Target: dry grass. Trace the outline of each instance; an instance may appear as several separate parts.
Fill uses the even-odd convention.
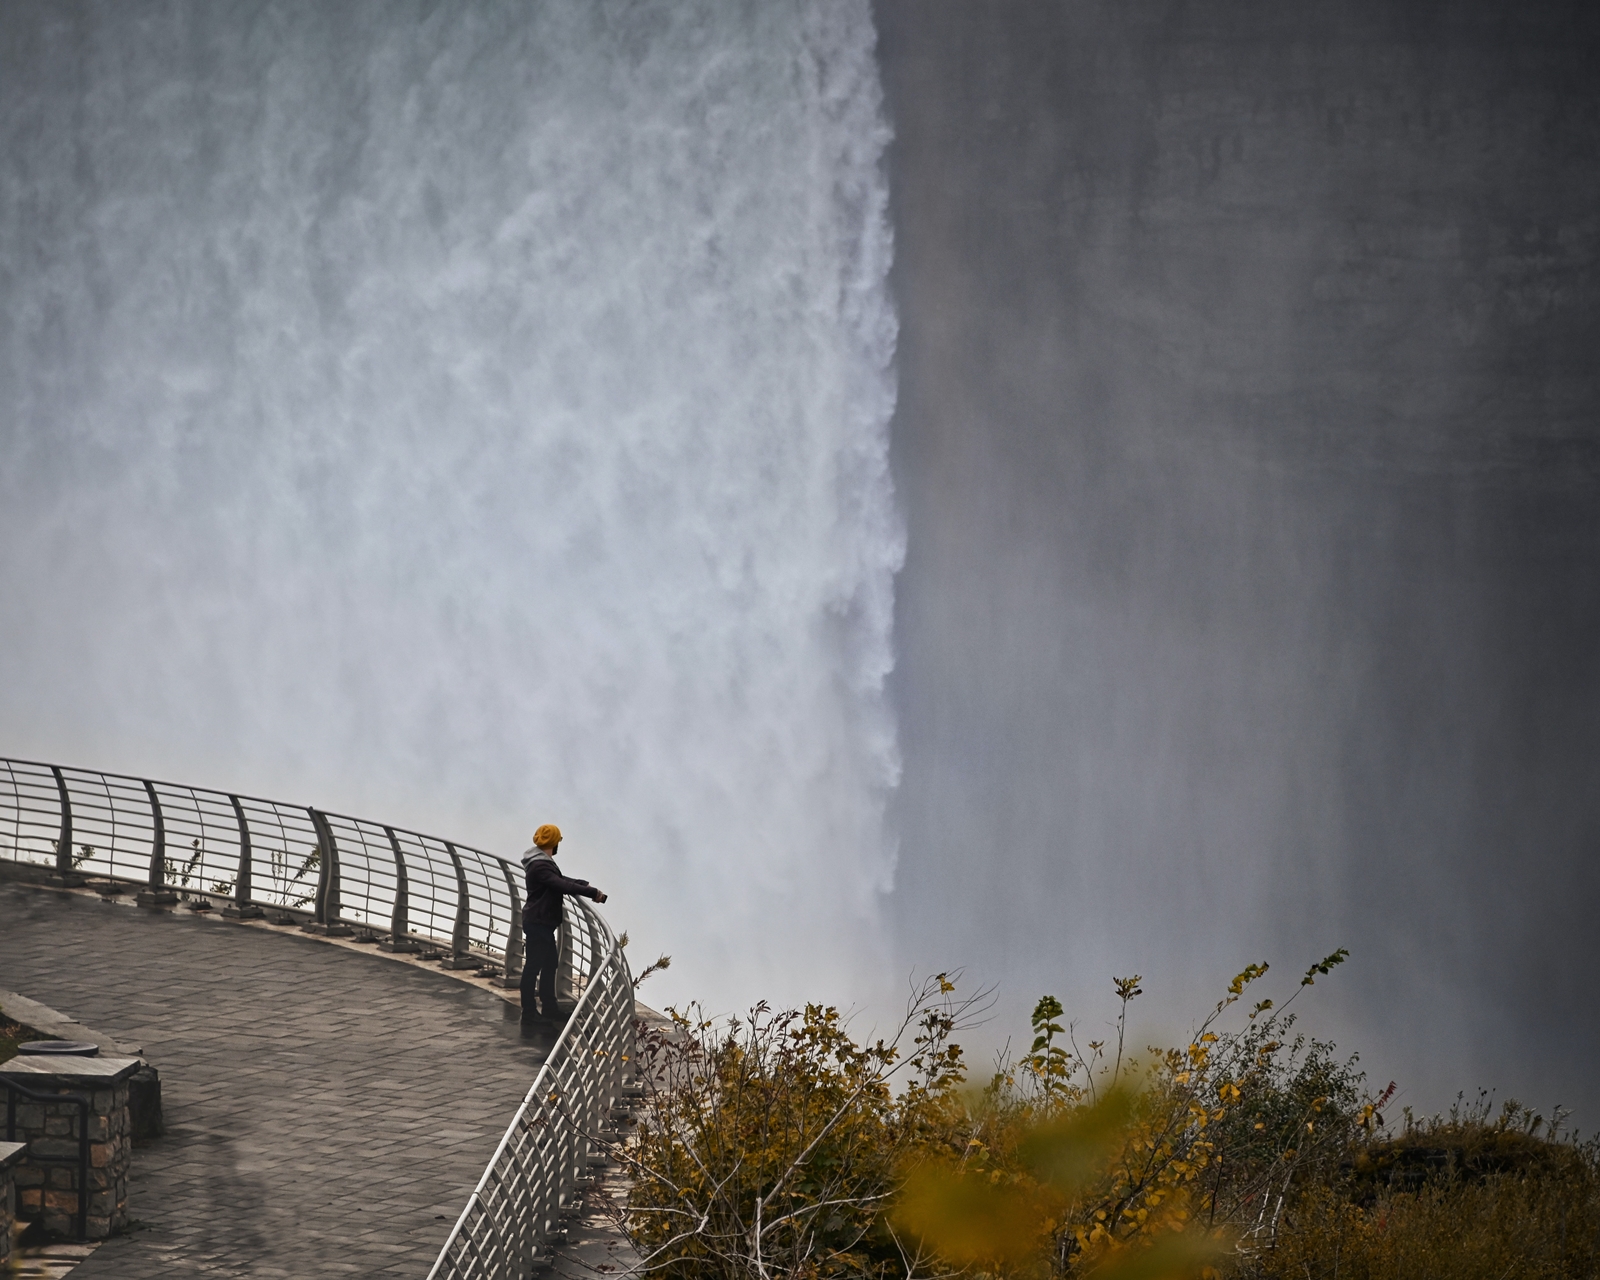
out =
[[[1356,1145],[1340,1175],[1307,1187],[1287,1214],[1272,1248],[1241,1264],[1237,1274],[1283,1280],[1575,1280],[1600,1277],[1600,1152],[1594,1143],[1578,1143],[1550,1134],[1544,1120],[1512,1102],[1491,1119],[1484,1104],[1407,1127],[1398,1136],[1376,1136]]]
[[[1330,1186],[1314,1187],[1307,1193],[1272,1253],[1239,1273],[1292,1280],[1576,1280],[1597,1275],[1596,1240],[1600,1217],[1593,1179],[1552,1178],[1548,1175],[1497,1175],[1479,1182],[1428,1186],[1419,1191],[1386,1194],[1366,1208],[1352,1202]]]

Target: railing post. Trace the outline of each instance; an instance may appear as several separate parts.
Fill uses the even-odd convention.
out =
[[[319,854],[319,874],[315,902],[315,917],[313,922],[303,926],[304,931],[326,936],[350,936],[355,931],[339,921],[340,909],[338,851],[332,829],[325,815],[313,808],[307,808],[317,837]]]
[[[389,938],[379,942],[380,949],[389,952],[413,953],[421,950],[420,945],[409,938],[408,898],[409,894],[407,868],[402,848],[393,829],[387,826],[383,828],[388,838],[395,861],[396,875],[395,901],[391,919],[391,930]]]
[[[492,980],[493,984],[506,988],[515,988],[519,986],[524,962],[524,946],[521,917],[521,901],[516,877],[511,865],[503,860],[500,865],[504,874],[511,902],[510,918],[505,947],[505,963],[503,976]]]
[[[234,905],[223,909],[222,916],[232,919],[260,918],[264,913],[263,909],[252,902],[252,847],[247,819],[238,796],[230,795],[229,799],[236,815],[239,835],[239,848],[238,867],[234,887]]]
[[[151,808],[154,833],[149,867],[147,888],[136,895],[137,905],[144,907],[161,907],[175,905],[178,895],[167,887],[165,879],[166,868],[164,822],[161,805],[153,784],[148,780],[144,780],[144,785]]]
[[[462,859],[453,845],[446,842],[445,847],[452,861],[456,877],[458,899],[452,939],[452,956],[444,962],[444,967],[457,970],[482,968],[485,962],[483,958],[470,955],[470,902],[467,880]]]
[[[586,944],[572,932],[567,962],[577,959],[587,980],[583,996],[555,1040],[479,1182],[440,1251],[426,1280],[460,1280],[537,1274],[551,1262],[551,1235],[564,1211],[570,1213],[582,1188],[590,1184],[596,1166],[605,1162],[594,1144],[609,1110],[637,1097],[633,1044],[633,992],[625,958],[618,943],[588,903],[573,902],[570,913],[571,930],[585,929]]]
[[[329,850],[329,842],[324,836],[322,816],[315,809],[307,808],[316,835],[318,856],[318,875],[313,904],[313,919],[316,924],[327,924],[327,902],[331,880],[336,874],[336,856]]]
[[[56,873],[51,882],[70,887],[82,885],[85,879],[75,869],[73,862],[73,829],[70,796],[61,768],[52,764],[51,769],[58,791],[60,815],[59,833],[56,843]]]
[[[558,930],[558,962],[556,978],[556,988],[558,1001],[569,1004],[577,999],[577,990],[574,976],[575,966],[575,956],[572,935],[573,924],[569,910],[563,912],[563,917]]]

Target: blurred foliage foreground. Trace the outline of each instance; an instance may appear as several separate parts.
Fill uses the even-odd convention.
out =
[[[1107,1280],[1248,1277],[1264,1279],[1600,1277],[1600,1152],[1512,1102],[1494,1114],[1486,1097],[1429,1120],[1384,1120],[1395,1086],[1371,1095],[1355,1060],[1294,1032],[1293,999],[1345,958],[1342,950],[1311,967],[1282,1007],[1252,997],[1268,966],[1249,965],[1181,1048],[1129,1049],[1126,1017],[1143,979],[1116,979],[1115,1038],[1081,1045],[1054,997],[1037,1003],[1030,1050],[973,1087],[955,1036],[989,1008],[988,992],[963,997],[946,974],[913,991],[896,1037],[857,1045],[832,1007],[778,1013],[763,1005],[732,1021],[673,1010],[671,1028],[644,1033],[640,1052],[649,1090],[644,1120],[616,1154],[634,1178],[622,1225],[652,1271],[678,1277],[1103,1277]]]

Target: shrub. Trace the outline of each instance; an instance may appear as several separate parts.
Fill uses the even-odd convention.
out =
[[[1290,1037],[1295,1015],[1267,1000],[1258,1001],[1238,1027],[1227,1029],[1223,1019],[1268,968],[1256,963],[1241,972],[1183,1049],[1148,1048],[1141,1057],[1126,1052],[1127,1006],[1142,992],[1140,976],[1112,980],[1120,1006],[1115,1045],[1097,1041],[1080,1050],[1072,1026],[1062,1028],[1060,1003],[1047,996],[1034,1009],[1031,1050],[1015,1068],[1003,1065],[982,1095],[969,1103],[964,1141],[909,1173],[898,1219],[920,1242],[951,1264],[990,1273],[1088,1274],[1135,1266],[1175,1274],[1198,1268],[1200,1255],[1271,1232],[1281,1200],[1298,1184],[1336,1163],[1353,1125],[1360,1125],[1359,1074],[1332,1058],[1330,1046]],[[1342,950],[1311,967],[1301,981],[1302,990],[1344,959]]]
[[[1112,980],[1119,1008],[1114,1041],[1080,1043],[1058,1000],[1044,996],[1033,1009],[1030,1050],[972,1090],[955,1034],[987,1007],[987,992],[960,999],[948,974],[915,989],[895,1036],[857,1046],[832,1006],[776,1013],[760,1004],[746,1018],[717,1022],[694,1008],[643,1040],[647,1109],[634,1141],[619,1151],[635,1174],[625,1224],[648,1270],[679,1277],[780,1278],[1090,1277],[1124,1280],[1209,1276],[1212,1280],[1509,1280],[1600,1279],[1600,1148],[1563,1139],[1559,1128],[1512,1102],[1491,1117],[1486,1100],[1394,1131],[1382,1116],[1396,1086],[1370,1096],[1356,1059],[1296,1032],[1292,1000],[1346,957],[1342,949],[1308,969],[1288,1001],[1241,1004],[1268,966],[1245,968],[1181,1048],[1128,1051],[1128,1006],[1143,992],[1139,976]]]
[[[670,1010],[671,1028],[646,1034],[641,1048],[642,1074],[651,1086],[637,1138],[624,1155],[635,1174],[627,1211],[627,1233],[650,1267],[675,1277],[828,1276],[904,1272],[882,1211],[897,1185],[897,1164],[945,1108],[962,1073],[960,1051],[947,1038],[984,998],[960,1000],[944,974],[915,991],[896,1036],[861,1048],[846,1033],[838,1009],[816,1005],[780,1013],[760,1004],[746,1017],[719,1023],[695,1008],[686,1013]],[[898,1073],[916,1077],[897,1097],[890,1085]],[[903,1059],[900,1045],[909,1040],[912,1053]]]
[[[1559,1127],[1509,1101],[1494,1118],[1482,1097],[1477,1104],[1417,1124],[1409,1119],[1399,1135],[1372,1134],[1353,1146],[1343,1170],[1306,1188],[1286,1214],[1271,1250],[1260,1253],[1240,1275],[1287,1280],[1423,1280],[1446,1275],[1454,1280],[1576,1280],[1600,1276],[1600,1153],[1594,1144],[1562,1140]]]

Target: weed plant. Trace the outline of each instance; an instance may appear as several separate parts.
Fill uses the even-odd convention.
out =
[[[0,1064],[16,1056],[19,1045],[31,1041],[54,1038],[45,1036],[35,1029],[10,1017],[0,1010]]]

